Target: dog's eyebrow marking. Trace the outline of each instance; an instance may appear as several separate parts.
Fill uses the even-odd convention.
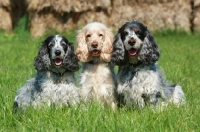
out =
[[[62,40],[61,43],[65,45],[67,44]]]
[[[125,33],[129,33],[129,29],[127,27],[124,31]]]
[[[139,28],[135,28],[134,32],[135,30],[135,32],[139,32]]]
[[[50,46],[56,44],[54,43],[56,42],[52,41],[47,45]]]
[[[127,28],[123,31],[128,32],[130,30]]]

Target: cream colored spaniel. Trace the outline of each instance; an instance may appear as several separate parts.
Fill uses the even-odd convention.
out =
[[[112,33],[104,24],[96,22],[94,22],[86,25],[83,29],[78,32],[77,41],[77,45],[76,52],[75,52],[78,58],[82,63],[82,70],[80,84],[81,85],[80,94],[83,100],[83,101],[87,102],[94,101],[102,103],[104,106],[107,105],[112,106],[110,107],[115,108],[116,98],[116,77],[114,71],[114,66],[110,61],[113,45],[112,47],[114,37]]]

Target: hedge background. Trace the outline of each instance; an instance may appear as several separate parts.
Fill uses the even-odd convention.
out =
[[[154,30],[171,29],[171,30],[178,29],[194,32],[200,30],[200,0],[86,0],[88,1],[82,0],[20,0],[0,0],[0,29],[9,32],[13,30],[20,18],[27,14],[28,18],[27,27],[30,31],[32,36],[37,37],[41,36],[50,29],[54,29],[59,32],[66,32],[74,28],[78,29],[86,24],[86,23],[96,21],[101,22],[107,25],[110,29],[116,30],[124,23],[131,20],[136,19],[142,22],[148,26],[150,30]]]

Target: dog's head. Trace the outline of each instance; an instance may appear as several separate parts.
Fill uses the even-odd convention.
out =
[[[110,60],[112,49],[113,39],[114,37],[112,33],[104,24],[96,22],[94,22],[86,25],[83,29],[78,32],[77,40],[77,44],[76,53],[77,56],[81,62],[87,62],[91,60],[95,57],[99,57],[100,59],[104,61],[109,62]]]
[[[134,20],[133,21],[125,23],[121,28],[120,27],[116,36],[115,35],[113,50],[111,58],[111,60],[114,64],[119,65],[124,65],[128,63],[131,63],[136,64],[139,62],[146,65],[151,64],[155,62],[159,59],[160,53],[159,49],[156,43],[156,42],[150,32],[145,25],[138,21]]]
[[[56,68],[61,68],[59,67],[66,68],[66,70],[75,71],[76,71],[79,69],[78,60],[74,53],[74,49],[72,43],[67,40],[64,36],[58,35],[53,35],[55,36],[50,36],[46,38],[42,44],[42,45],[35,60],[34,67],[35,65],[36,70],[41,71],[49,70],[51,67]]]

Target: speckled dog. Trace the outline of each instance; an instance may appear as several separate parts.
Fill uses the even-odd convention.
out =
[[[183,92],[181,86],[177,85],[172,85],[167,82],[163,76],[156,63],[160,55],[160,51],[153,37],[150,32],[145,25],[138,21],[134,20],[124,24],[118,31],[117,35],[115,36],[113,50],[111,58],[111,61],[115,64],[119,66],[119,69],[117,77],[118,81],[118,85],[117,92],[123,97],[122,100],[126,105],[130,105],[134,107],[138,106],[142,108],[147,105],[156,106],[166,106],[170,102],[179,105],[185,103],[185,97]]]
[[[74,53],[74,49],[72,44],[63,36],[59,35],[55,35],[47,38],[43,43],[38,53],[38,55],[35,59],[34,65],[37,72],[34,78],[28,80],[26,84],[21,88],[17,92],[14,102],[14,110],[16,111],[18,107],[31,106],[35,107],[41,104],[45,104],[49,105],[53,104],[60,105],[65,105],[76,104],[76,102],[79,102],[79,96],[78,89],[75,84],[74,71],[77,71],[79,69],[78,60]]]

